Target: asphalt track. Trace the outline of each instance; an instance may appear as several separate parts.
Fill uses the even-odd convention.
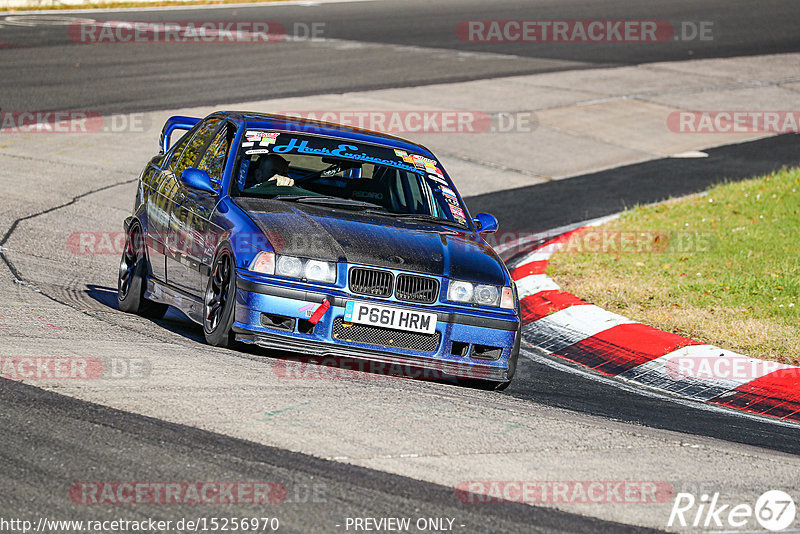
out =
[[[452,517],[465,526],[463,532],[624,532],[638,529],[570,513],[525,505],[462,505],[452,488],[267,446],[102,406],[3,379],[0,383],[0,453],[7,468],[0,473],[0,508],[5,516],[86,519],[150,517],[175,520],[198,515],[209,517],[264,515],[264,508],[241,506],[204,506],[199,515],[192,506],[96,507],[79,506],[66,498],[70,485],[81,480],[148,480],[152,481],[215,480],[278,481],[302,496],[266,510],[280,517],[284,531],[331,532],[348,517],[379,516]],[[697,404],[676,402],[660,395],[648,396],[570,371],[569,366],[557,366],[523,357],[514,384],[502,394],[477,393],[468,388],[413,381],[401,387],[414,397],[435,391],[467,404],[489,407],[499,402],[521,413],[539,414],[552,409],[576,414],[578,427],[587,423],[611,429],[632,427],[644,435],[681,435],[702,447],[707,439],[729,443],[731,451],[768,458],[778,454],[797,455],[800,428],[724,410],[706,410]],[[34,282],[53,303],[89,314],[93,331],[78,335],[90,341],[123,327],[133,335],[145,333],[157,343],[160,338],[173,345],[175,334],[190,351],[205,350],[199,328],[175,314],[155,323],[116,313],[113,287],[99,285],[83,288],[78,278],[61,287],[41,284],[41,270],[51,261],[44,258],[13,265],[16,278]],[[13,225],[7,240],[41,240],[38,220],[68,217],[78,201],[59,208],[42,210]],[[756,155],[764,153],[766,140],[759,145],[727,147],[711,151],[710,157],[725,161],[733,154],[750,154],[751,161],[738,157],[743,169],[767,169]],[[213,356],[225,367],[240,357],[266,368],[282,355],[259,350],[240,352],[223,351]],[[107,280],[91,262],[83,266],[85,279]],[[326,489],[323,497],[310,503],[305,492],[317,483]],[[556,220],[548,214],[533,215],[533,225],[544,227]],[[623,180],[611,187],[610,198],[624,194],[630,186]],[[773,152],[793,140],[788,136],[771,140]],[[374,387],[366,397],[379,398],[387,394],[383,387]],[[345,408],[349,417],[358,417],[358,409]],[[558,436],[542,438],[557,447]],[[71,336],[56,343],[72,345]],[[82,299],[67,298],[74,293],[85,294]],[[604,208],[612,212],[617,206],[608,202]],[[561,415],[567,427],[571,416]],[[785,164],[797,163],[787,155]]]
[[[629,2],[536,4],[535,17],[556,19],[627,18],[716,21],[721,37],[710,42],[672,43],[667,46],[527,46],[463,44],[454,37],[453,27],[464,18],[532,18],[531,2],[410,2],[235,8],[213,10],[124,13],[128,20],[233,20],[326,21],[326,37],[363,45],[323,46],[309,42],[258,48],[244,45],[208,45],[204,48],[158,45],[87,46],[71,43],[57,27],[4,25],[0,40],[13,45],[0,50],[2,109],[88,109],[100,111],[136,111],[280,96],[403,86],[595,66],[796,51],[800,46],[796,26],[800,5],[777,1],[752,12],[750,2],[663,2],[651,7]],[[617,532],[637,529],[555,510],[508,503],[479,508],[462,506],[451,488],[383,472],[313,457],[113,409],[1,379],[0,388],[0,512],[3,516],[113,517],[119,509],[76,507],[64,497],[75,480],[272,480],[303,489],[321,481],[326,497],[312,503],[298,498],[279,507],[283,531],[331,532],[344,517],[401,515],[457,517],[466,532]],[[696,191],[725,178],[740,178],[798,162],[795,136],[785,136],[710,150],[707,159],[666,159],[540,185],[467,199],[472,211],[495,211],[506,231],[538,231],[614,212],[623,207]],[[471,389],[445,387],[448,395],[468,403],[516,402],[520,411],[564,410],[599,427],[634,426],[644,434],[661,435],[661,431],[729,443],[731,449],[767,457],[800,452],[800,429],[722,410],[705,410],[660,396],[645,396],[526,358],[506,393],[476,396]],[[38,237],[26,224],[65,211],[31,201],[29,213],[10,222],[4,241]],[[189,322],[175,317],[137,327],[151,332],[166,328],[197,348],[201,332]],[[72,290],[88,293],[96,309],[111,315],[115,306],[113,289],[101,284],[86,291],[77,284]],[[161,508],[126,510],[127,516],[182,518],[194,510]],[[63,292],[44,287],[41,292],[53,301],[84,312],[87,304],[66,299]],[[13,266],[14,277],[24,282],[42,276],[28,267],[47,263],[27,262]],[[247,515],[247,507],[204,509],[202,515]],[[255,351],[241,356],[262,362],[276,355]],[[406,390],[424,392],[435,385],[411,382]],[[485,54],[454,63],[460,52]],[[116,13],[91,15],[98,20],[123,18]],[[100,327],[117,333],[117,324],[99,322]],[[115,195],[112,200],[127,207],[128,196]],[[92,275],[96,265],[75,266]],[[223,71],[226,84],[217,83]]]
[[[451,488],[244,441],[188,427],[168,423],[80,401],[3,379],[0,394],[0,447],[5,467],[0,475],[3,490],[0,502],[2,517],[45,517],[78,520],[111,520],[119,517],[122,507],[82,506],[64,498],[75,481],[100,480],[184,481],[189,470],[191,480],[216,481],[239,480],[280,483],[285,489],[285,500],[268,505],[204,505],[202,517],[279,517],[281,532],[326,532],[345,531],[346,518],[367,516],[406,517],[412,510],[415,517],[455,519],[453,530],[464,532],[652,532],[644,529],[516,503],[494,503],[482,506],[462,502]],[[126,510],[125,518],[134,521],[150,518],[162,521],[201,517],[194,505],[159,506],[151,505]],[[23,451],[31,452],[23,459],[17,455]]]
[[[290,35],[295,34],[295,24],[324,23],[322,37],[329,42],[286,41],[274,43],[205,44],[196,46],[168,43],[79,44],[70,39],[67,26],[40,25],[27,18],[13,23],[0,21],[0,107],[7,110],[89,110],[101,112],[125,112],[259,100],[283,96],[297,96],[492,78],[500,76],[652,62],[790,52],[800,49],[800,36],[795,28],[800,17],[800,4],[779,0],[760,1],[756,10],[748,0],[638,2],[630,0],[599,2],[572,0],[557,2],[506,0],[487,2],[482,0],[408,1],[392,0],[304,5],[242,6],[197,10],[135,11],[80,14],[96,20],[161,21],[278,21]],[[478,19],[603,20],[663,20],[679,28],[682,23],[713,22],[712,39],[655,43],[598,43],[462,42],[455,32],[460,21]]]
[[[489,212],[497,215],[502,222],[501,230],[511,232],[541,232],[582,221],[612,214],[637,205],[652,203],[701,191],[713,185],[768,173],[783,167],[797,166],[800,162],[796,134],[787,134],[749,142],[708,149],[704,158],[664,158],[552,182],[470,197],[466,200],[471,213]]]

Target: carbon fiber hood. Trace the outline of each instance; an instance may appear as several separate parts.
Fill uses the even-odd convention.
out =
[[[502,263],[493,250],[468,232],[463,232],[434,225],[348,210],[271,200],[236,198],[235,203],[245,210],[269,241],[276,253],[315,259],[381,267],[500,285],[505,281]]]

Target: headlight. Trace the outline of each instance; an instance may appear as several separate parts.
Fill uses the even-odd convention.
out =
[[[274,274],[279,276],[331,283],[335,283],[336,279],[336,263],[327,262],[316,260],[308,260],[292,256],[277,255],[275,261]],[[257,255],[257,259],[264,253]]]
[[[336,276],[336,266],[332,263],[315,260],[308,260],[304,266],[305,279],[331,283],[335,282]]]
[[[250,270],[253,271],[266,274],[274,274],[275,268],[275,257],[274,253],[262,251],[257,254],[250,266]]]
[[[454,280],[449,282],[448,293],[448,300],[456,302],[463,302],[468,303],[472,302],[474,290],[473,284],[467,282]]]
[[[449,283],[447,297],[449,301],[475,304],[481,306],[499,307],[509,309],[514,309],[514,298],[512,288],[481,284],[474,284],[469,282],[457,280],[450,280]]]
[[[275,274],[281,276],[300,278],[302,277],[303,269],[302,261],[298,258],[290,256],[278,256],[277,258]]]
[[[485,306],[497,306],[499,303],[499,291],[498,287],[489,285],[477,285],[474,292],[474,299],[475,303]]]

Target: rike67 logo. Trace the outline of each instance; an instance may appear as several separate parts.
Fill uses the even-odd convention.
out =
[[[699,500],[691,493],[677,493],[666,527],[689,527],[715,529],[751,529],[758,526],[772,532],[784,531],[792,526],[796,517],[796,506],[792,497],[782,490],[771,490],[762,494],[753,505],[749,503],[727,503],[720,499],[719,493],[701,495]],[[757,525],[752,523],[754,518]]]

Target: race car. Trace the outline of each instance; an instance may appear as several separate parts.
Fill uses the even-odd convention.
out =
[[[123,222],[127,237],[118,277],[119,309],[152,317],[161,317],[171,305],[202,326],[207,343],[225,348],[239,342],[316,357],[340,357],[402,365],[478,380],[485,386],[503,390],[514,376],[520,347],[520,312],[516,288],[504,263],[482,237],[498,228],[497,218],[482,212],[473,218],[439,159],[421,145],[386,134],[339,125],[277,115],[242,112],[217,112],[205,118],[171,117],[163,126],[159,153],[146,164],[140,176],[133,213]]]

